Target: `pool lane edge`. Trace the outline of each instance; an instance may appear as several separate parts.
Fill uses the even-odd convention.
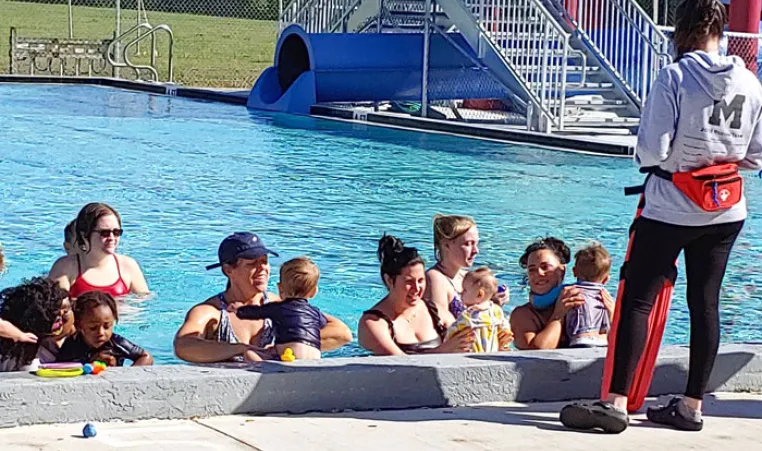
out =
[[[491,402],[546,402],[596,398],[599,394],[605,349],[512,352],[497,354],[463,354],[380,357],[335,358],[286,364],[271,362],[248,365],[234,364],[210,366],[173,365],[131,368],[111,368],[97,376],[51,379],[41,378],[28,373],[0,373],[0,427],[40,424],[96,421],[193,418],[235,414],[265,414],[460,406]],[[709,385],[709,391],[738,392],[757,392],[762,390],[762,344],[731,344],[721,346]],[[650,392],[652,396],[683,392],[687,378],[689,352],[686,346],[667,346],[659,355]]]
[[[488,127],[478,124],[472,124],[426,118],[370,112],[326,105],[313,105],[310,113],[315,117],[330,119],[336,119],[383,126],[389,126],[419,131],[443,133],[466,137],[511,143],[535,145],[556,150],[574,151],[588,154],[608,156],[629,157],[634,155],[634,147],[624,144],[619,144],[552,134],[528,131]]]
[[[590,139],[581,139],[573,137],[519,130],[501,129],[457,122],[368,112],[326,105],[313,105],[310,111],[312,116],[320,119],[350,121],[372,125],[399,128],[413,131],[451,134],[456,136],[510,143],[535,145],[555,150],[560,150],[605,156],[630,157],[634,154],[634,148],[625,144],[618,144]],[[240,92],[228,92],[203,88],[192,88],[171,84],[143,82],[104,77],[42,76],[8,75],[0,75],[0,83],[49,84],[70,84],[103,86],[186,98],[245,106],[248,98]]]

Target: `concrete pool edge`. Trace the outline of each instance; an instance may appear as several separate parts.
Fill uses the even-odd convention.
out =
[[[28,373],[0,373],[0,428],[35,424],[117,420],[172,419],[238,414],[300,413],[314,411],[366,410],[456,406],[492,402],[545,402],[598,397],[605,349],[567,350],[477,354],[337,358],[286,364],[275,363],[205,366],[173,365],[136,368],[112,368],[98,376],[85,376],[66,379],[43,379]],[[721,346],[709,387],[709,391],[742,392],[762,390],[762,344],[730,344]],[[668,345],[660,354],[650,392],[651,396],[683,392],[687,378],[688,347]]]
[[[381,113],[359,112],[351,109],[325,105],[314,105],[311,109],[311,116],[319,119],[332,120],[353,121],[375,126],[391,127],[426,133],[444,133],[462,137],[495,141],[505,143],[533,145],[551,149],[577,152],[605,156],[631,157],[634,153],[634,147],[626,144],[618,144],[599,139],[587,139],[519,130],[495,128],[483,125],[413,117],[406,117]],[[125,89],[150,93],[246,106],[248,91],[223,91],[211,88],[191,88],[172,84],[141,82],[105,77],[43,76],[9,75],[0,75],[0,83],[47,84],[67,84],[90,85]]]

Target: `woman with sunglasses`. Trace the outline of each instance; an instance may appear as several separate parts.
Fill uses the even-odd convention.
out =
[[[148,287],[142,271],[135,260],[127,256],[117,254],[116,251],[122,232],[120,215],[111,207],[102,203],[91,203],[83,207],[76,219],[76,235],[75,242],[78,252],[61,258],[51,268],[49,277],[70,293],[71,298],[76,298],[87,291],[101,291],[116,297],[131,293],[138,294],[148,293]]]

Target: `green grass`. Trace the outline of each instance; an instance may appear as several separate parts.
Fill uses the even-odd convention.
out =
[[[200,15],[154,12],[148,11],[147,16],[151,25],[166,24],[173,30],[175,42],[175,81],[186,85],[197,86],[250,88],[262,70],[272,65],[278,22],[214,17]],[[68,17],[67,6],[0,0],[0,73],[7,73],[9,68],[9,45],[10,27],[16,27],[19,37],[68,38]],[[77,7],[73,7],[73,31],[75,39],[107,39],[112,37],[115,27],[115,14],[113,8]],[[157,60],[162,78],[166,77],[167,46],[168,40],[163,34],[157,34]],[[136,12],[132,10],[123,10],[121,15],[122,31],[126,31],[136,24]],[[149,40],[141,42],[141,55],[135,58],[136,63],[147,61]]]

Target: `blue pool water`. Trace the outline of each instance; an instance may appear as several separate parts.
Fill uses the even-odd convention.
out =
[[[356,328],[360,314],[384,295],[375,254],[377,240],[383,232],[392,233],[421,248],[428,262],[433,260],[430,220],[436,212],[472,214],[478,221],[483,241],[478,263],[491,266],[512,291],[511,309],[526,300],[517,259],[530,240],[553,233],[576,247],[593,238],[601,241],[613,254],[615,269],[621,265],[636,199],[623,197],[621,187],[641,180],[630,160],[574,154],[541,149],[288,116],[251,114],[246,108],[92,87],[16,85],[0,84],[0,239],[9,260],[9,272],[0,279],[0,288],[15,284],[23,278],[46,272],[61,253],[62,229],[86,202],[105,201],[120,211],[126,232],[119,251],[138,259],[155,294],[150,300],[125,302],[120,332],[149,349],[160,362],[176,362],[170,343],[188,308],[221,290],[226,282],[219,271],[204,271],[204,266],[215,261],[218,242],[233,230],[257,231],[282,257],[274,260],[274,276],[279,263],[303,253],[312,256],[322,270],[321,288],[315,304]],[[762,340],[762,277],[758,265],[762,244],[762,179],[747,179],[751,217],[735,249],[723,292],[722,341]],[[688,317],[682,284],[677,291],[666,339],[670,343],[687,343]],[[362,352],[354,343],[331,355],[356,355]]]

